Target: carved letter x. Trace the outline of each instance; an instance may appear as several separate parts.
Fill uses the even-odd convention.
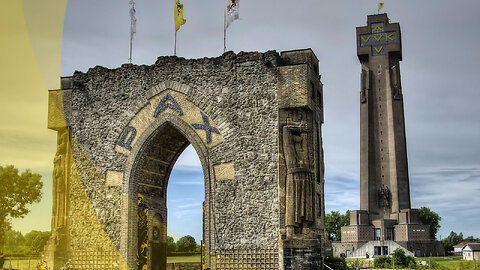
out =
[[[192,126],[196,129],[204,129],[206,133],[206,139],[207,143],[210,143],[211,141],[211,132],[213,132],[219,134],[220,134],[218,130],[214,127],[210,126],[209,123],[207,116],[202,113],[204,112],[200,112],[204,123],[202,124],[192,124]]]

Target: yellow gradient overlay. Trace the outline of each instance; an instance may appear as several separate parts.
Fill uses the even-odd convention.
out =
[[[48,111],[48,90],[60,89],[61,63],[61,53],[64,17],[68,0],[51,0],[47,1],[31,0],[6,0],[1,3],[3,12],[0,18],[1,32],[0,39],[0,54],[2,62],[0,69],[0,165],[12,164],[21,170],[30,169],[34,172],[41,173],[44,184],[43,197],[51,198],[53,160],[56,150],[56,131],[47,129]],[[103,229],[83,189],[82,182],[73,163],[70,183],[72,188],[82,192],[76,192],[75,204],[85,211],[78,211],[90,236],[95,235],[89,240],[95,242],[91,247],[100,249],[104,252],[113,252],[117,254],[119,267],[123,270],[127,268]],[[23,221],[13,221],[14,229],[19,230],[28,223],[32,226],[39,226],[40,222],[34,219],[41,217],[50,224],[52,205],[50,201],[46,205],[43,199],[41,207],[31,206],[32,214],[27,216]],[[92,169],[98,168],[89,158]],[[32,227],[28,231],[40,228]],[[63,112],[63,107],[57,109]]]
[[[47,129],[47,88],[58,88],[60,72],[61,43],[63,22],[66,0],[37,1],[33,0],[24,1],[14,0],[2,1],[2,15],[0,19],[1,30],[0,39],[0,58],[2,62],[0,69],[0,165],[12,164],[21,170],[30,169],[35,172],[41,174],[44,185],[42,202],[31,206],[32,212],[23,219],[13,220],[14,229],[19,230],[24,233],[33,229],[50,230],[51,202],[51,183],[52,163],[56,147],[56,133]]]
[[[35,31],[39,32],[30,37],[21,1],[8,0],[1,3],[4,11],[0,17],[0,23],[2,30],[0,37],[0,47],[2,64],[0,70],[0,164],[11,164],[22,169],[29,168],[38,172],[52,171],[52,159],[55,149],[55,134],[46,129],[47,115],[47,87],[59,87],[53,83],[58,80],[60,73],[61,26],[42,31],[41,24],[36,23],[44,17],[58,17],[62,22],[64,13],[54,14],[44,14],[38,13],[27,20],[37,25]],[[44,72],[40,71],[36,55],[43,55],[39,60],[43,61]],[[41,41],[44,33],[50,33],[48,40]],[[51,6],[60,1],[49,1]],[[56,38],[51,37],[55,30]],[[33,44],[39,44],[36,50]],[[40,43],[44,47],[41,51]],[[45,29],[51,27],[45,25]],[[44,3],[48,1],[37,1]],[[52,84],[47,86],[46,82]],[[46,44],[51,47],[46,48]]]

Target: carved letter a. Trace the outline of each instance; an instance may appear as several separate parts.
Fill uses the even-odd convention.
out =
[[[156,108],[153,116],[156,118],[157,116],[168,108],[173,110],[179,114],[181,117],[183,114],[183,112],[180,106],[174,98],[168,93],[161,99],[161,100],[157,106]],[[169,100],[172,103],[165,103]]]

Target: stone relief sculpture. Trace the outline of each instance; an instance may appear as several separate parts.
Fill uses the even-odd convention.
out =
[[[55,204],[53,212],[54,219],[54,223],[55,229],[67,225],[65,224],[66,208],[66,168],[67,166],[66,161],[68,138],[68,131],[64,130],[59,132],[59,137],[57,143],[57,151],[54,160],[54,169],[53,173],[54,189],[54,194],[55,198],[53,198]]]
[[[369,86],[369,70],[367,69],[363,69],[362,67],[361,80],[361,90],[360,97],[361,103],[365,103],[367,99],[367,93]]]
[[[379,203],[380,207],[388,208],[390,205],[390,192],[388,187],[383,184],[382,183],[382,187],[380,187],[379,192]]]
[[[400,71],[397,63],[391,67],[390,75],[391,73],[391,83],[392,87],[393,95],[395,99],[400,99],[402,95],[401,91],[400,82],[399,84]]]
[[[286,190],[286,214],[285,221],[287,229],[287,238],[293,237],[294,232],[294,228],[304,228],[309,226],[314,219],[313,210],[313,188],[312,173],[310,167],[310,162],[308,156],[308,132],[310,132],[311,126],[307,124],[306,117],[306,112],[300,110],[293,113],[293,118],[291,122],[287,120],[287,124],[283,126],[283,141],[284,155],[287,169]]]
[[[140,194],[138,194],[137,204],[138,204],[137,216],[138,224],[137,233],[138,231],[137,255],[137,270],[144,270],[148,269],[148,243],[149,245],[148,236],[148,222],[149,210],[144,200],[144,197]]]

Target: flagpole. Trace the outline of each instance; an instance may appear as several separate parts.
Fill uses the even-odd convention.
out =
[[[224,7],[224,46],[223,53],[227,52],[226,51],[226,16],[227,8],[226,10],[227,4],[227,0],[225,0]]]
[[[131,5],[130,12],[131,21],[130,32],[130,37],[129,56],[129,63],[132,63],[132,56],[133,40],[133,36],[136,31],[136,25],[135,10],[135,6],[134,8],[135,3],[134,0],[130,0],[129,4]]]
[[[174,56],[176,56],[176,45],[177,35],[177,31],[175,31],[174,42]]]
[[[130,34],[130,42],[129,57],[129,63],[132,63],[132,45],[133,41],[132,34]]]
[[[129,55],[129,63],[132,63],[132,54],[133,38],[133,31],[132,29],[133,25],[133,21],[131,20],[130,34],[130,38]],[[133,5],[132,6],[133,8]]]

